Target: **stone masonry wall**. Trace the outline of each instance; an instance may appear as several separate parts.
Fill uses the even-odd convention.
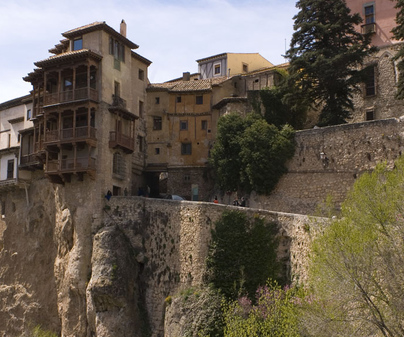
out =
[[[292,213],[313,214],[319,204],[330,195],[336,204],[340,205],[355,181],[363,172],[374,169],[377,163],[385,161],[392,167],[395,159],[403,153],[404,120],[393,118],[392,119],[380,120],[300,131],[296,133],[296,151],[294,157],[287,163],[288,173],[282,177],[273,193],[269,197],[254,195],[250,195],[249,206],[254,207]]]
[[[307,258],[308,241],[310,236],[307,230],[307,225],[310,221],[306,216],[281,213],[202,202],[196,202],[149,199],[141,197],[113,197],[106,205],[105,212],[108,214],[105,219],[105,227],[118,226],[128,239],[132,246],[139,264],[139,284],[143,284],[145,293],[143,299],[154,336],[163,336],[163,326],[165,305],[163,300],[169,295],[177,294],[181,289],[202,284],[211,233],[215,223],[225,210],[237,210],[246,212],[249,217],[260,216],[268,222],[274,222],[278,224],[278,236],[280,240],[278,258],[284,262],[286,267],[291,274],[304,278],[305,265]]]

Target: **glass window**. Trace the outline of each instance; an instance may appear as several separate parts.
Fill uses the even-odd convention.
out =
[[[365,85],[365,95],[368,96],[373,96],[376,94],[375,89],[376,89],[375,82],[375,66],[373,66],[368,69],[367,79]]]
[[[188,122],[189,121],[184,120],[180,121],[180,130],[188,130]]]
[[[365,13],[365,24],[375,23],[374,6],[373,4],[370,5],[365,5],[364,9]]]
[[[83,49],[83,42],[82,38],[78,38],[80,39],[75,39],[73,42],[73,50],[76,51],[74,50],[79,50]]]
[[[176,103],[181,103],[182,99],[181,96],[177,96],[176,101],[178,102]]]
[[[196,96],[196,104],[200,105],[203,104],[203,96]]]
[[[216,64],[214,67],[214,73],[215,75],[219,75],[221,73],[220,64]]]
[[[162,118],[160,117],[154,117],[153,120],[153,130],[161,130],[162,128]]]
[[[190,143],[182,143],[181,146],[181,154],[184,155],[191,155],[192,153],[192,144]]]
[[[30,120],[32,117],[31,109],[28,109],[27,112],[27,120]]]
[[[144,80],[144,70],[140,69],[139,70],[138,77],[140,80]]]
[[[207,120],[202,120],[201,123],[201,129],[203,130],[207,130],[207,126],[208,124]]]

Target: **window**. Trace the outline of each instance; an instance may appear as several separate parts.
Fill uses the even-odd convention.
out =
[[[115,81],[114,82],[114,95],[118,97],[120,97],[120,83]]]
[[[176,101],[177,103],[181,103],[181,96],[177,96]]]
[[[197,96],[196,97],[196,104],[199,105],[203,104],[203,96],[201,95]]]
[[[27,120],[30,120],[32,117],[31,109],[28,109],[27,112]]]
[[[154,117],[153,120],[153,130],[162,130],[162,117]]]
[[[13,179],[14,177],[14,159],[10,160],[8,160],[7,165],[7,179]]]
[[[202,120],[201,123],[201,129],[203,130],[207,130],[208,122],[207,120]]]
[[[182,143],[181,146],[181,154],[184,155],[191,155],[192,151],[192,144],[190,143]]]
[[[180,121],[180,130],[188,130],[188,122],[189,121],[184,120]]]
[[[109,44],[109,53],[114,56],[114,68],[120,70],[120,62],[125,62],[125,46],[120,42],[112,37],[110,37]]]
[[[190,180],[190,175],[189,174],[185,174],[184,177],[184,179],[182,180],[189,182]]]
[[[121,178],[123,178],[125,174],[125,164],[124,160],[122,156],[119,152],[115,152],[113,158],[113,173]]]
[[[6,204],[4,200],[2,200],[1,203],[1,214],[2,218],[5,218],[5,214]]]
[[[214,74],[216,75],[220,75],[221,73],[220,64],[216,64],[215,66],[214,64]]]
[[[144,80],[144,70],[140,69],[139,68],[138,77],[140,80]]]
[[[244,63],[243,62],[242,70],[243,68],[243,72],[248,72],[248,65]]]
[[[374,4],[368,4],[364,6],[365,22],[365,24],[370,24],[375,22],[375,15],[374,8]]]
[[[142,136],[138,136],[138,144],[139,152],[143,152],[144,150],[144,140]]]
[[[155,154],[158,155],[160,154],[160,148],[155,148]]]
[[[375,77],[375,66],[372,66],[368,68],[367,79],[365,83],[365,95],[368,96],[373,96],[376,94]]]
[[[369,110],[367,111],[366,112],[366,121],[374,120],[375,119],[374,112],[373,110]]]
[[[78,38],[73,41],[73,51],[79,50],[83,49],[83,42],[82,38]]]
[[[139,116],[142,117],[143,117],[144,109],[144,103],[143,101],[139,101]]]
[[[155,104],[160,104],[160,98],[159,97],[155,97]]]

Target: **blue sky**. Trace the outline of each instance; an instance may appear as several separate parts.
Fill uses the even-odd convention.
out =
[[[140,46],[136,52],[153,62],[149,68],[149,80],[154,83],[166,81],[181,76],[183,72],[197,72],[197,59],[203,58],[225,52],[259,53],[273,64],[284,63],[283,55],[293,33],[293,17],[297,12],[294,0],[131,0],[71,0],[67,1],[29,0],[16,0],[12,1],[0,0],[0,103],[28,94],[32,87],[21,79],[35,68],[33,63],[51,56],[48,51],[63,38],[61,34],[66,31],[96,21],[103,21],[119,32],[119,24],[123,18],[127,24],[127,38]]]

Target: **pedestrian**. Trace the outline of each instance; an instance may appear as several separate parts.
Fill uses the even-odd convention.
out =
[[[219,203],[216,195],[215,198],[213,202],[215,203]]]
[[[246,206],[246,202],[243,196],[241,199],[241,205],[239,206],[244,207]]]

